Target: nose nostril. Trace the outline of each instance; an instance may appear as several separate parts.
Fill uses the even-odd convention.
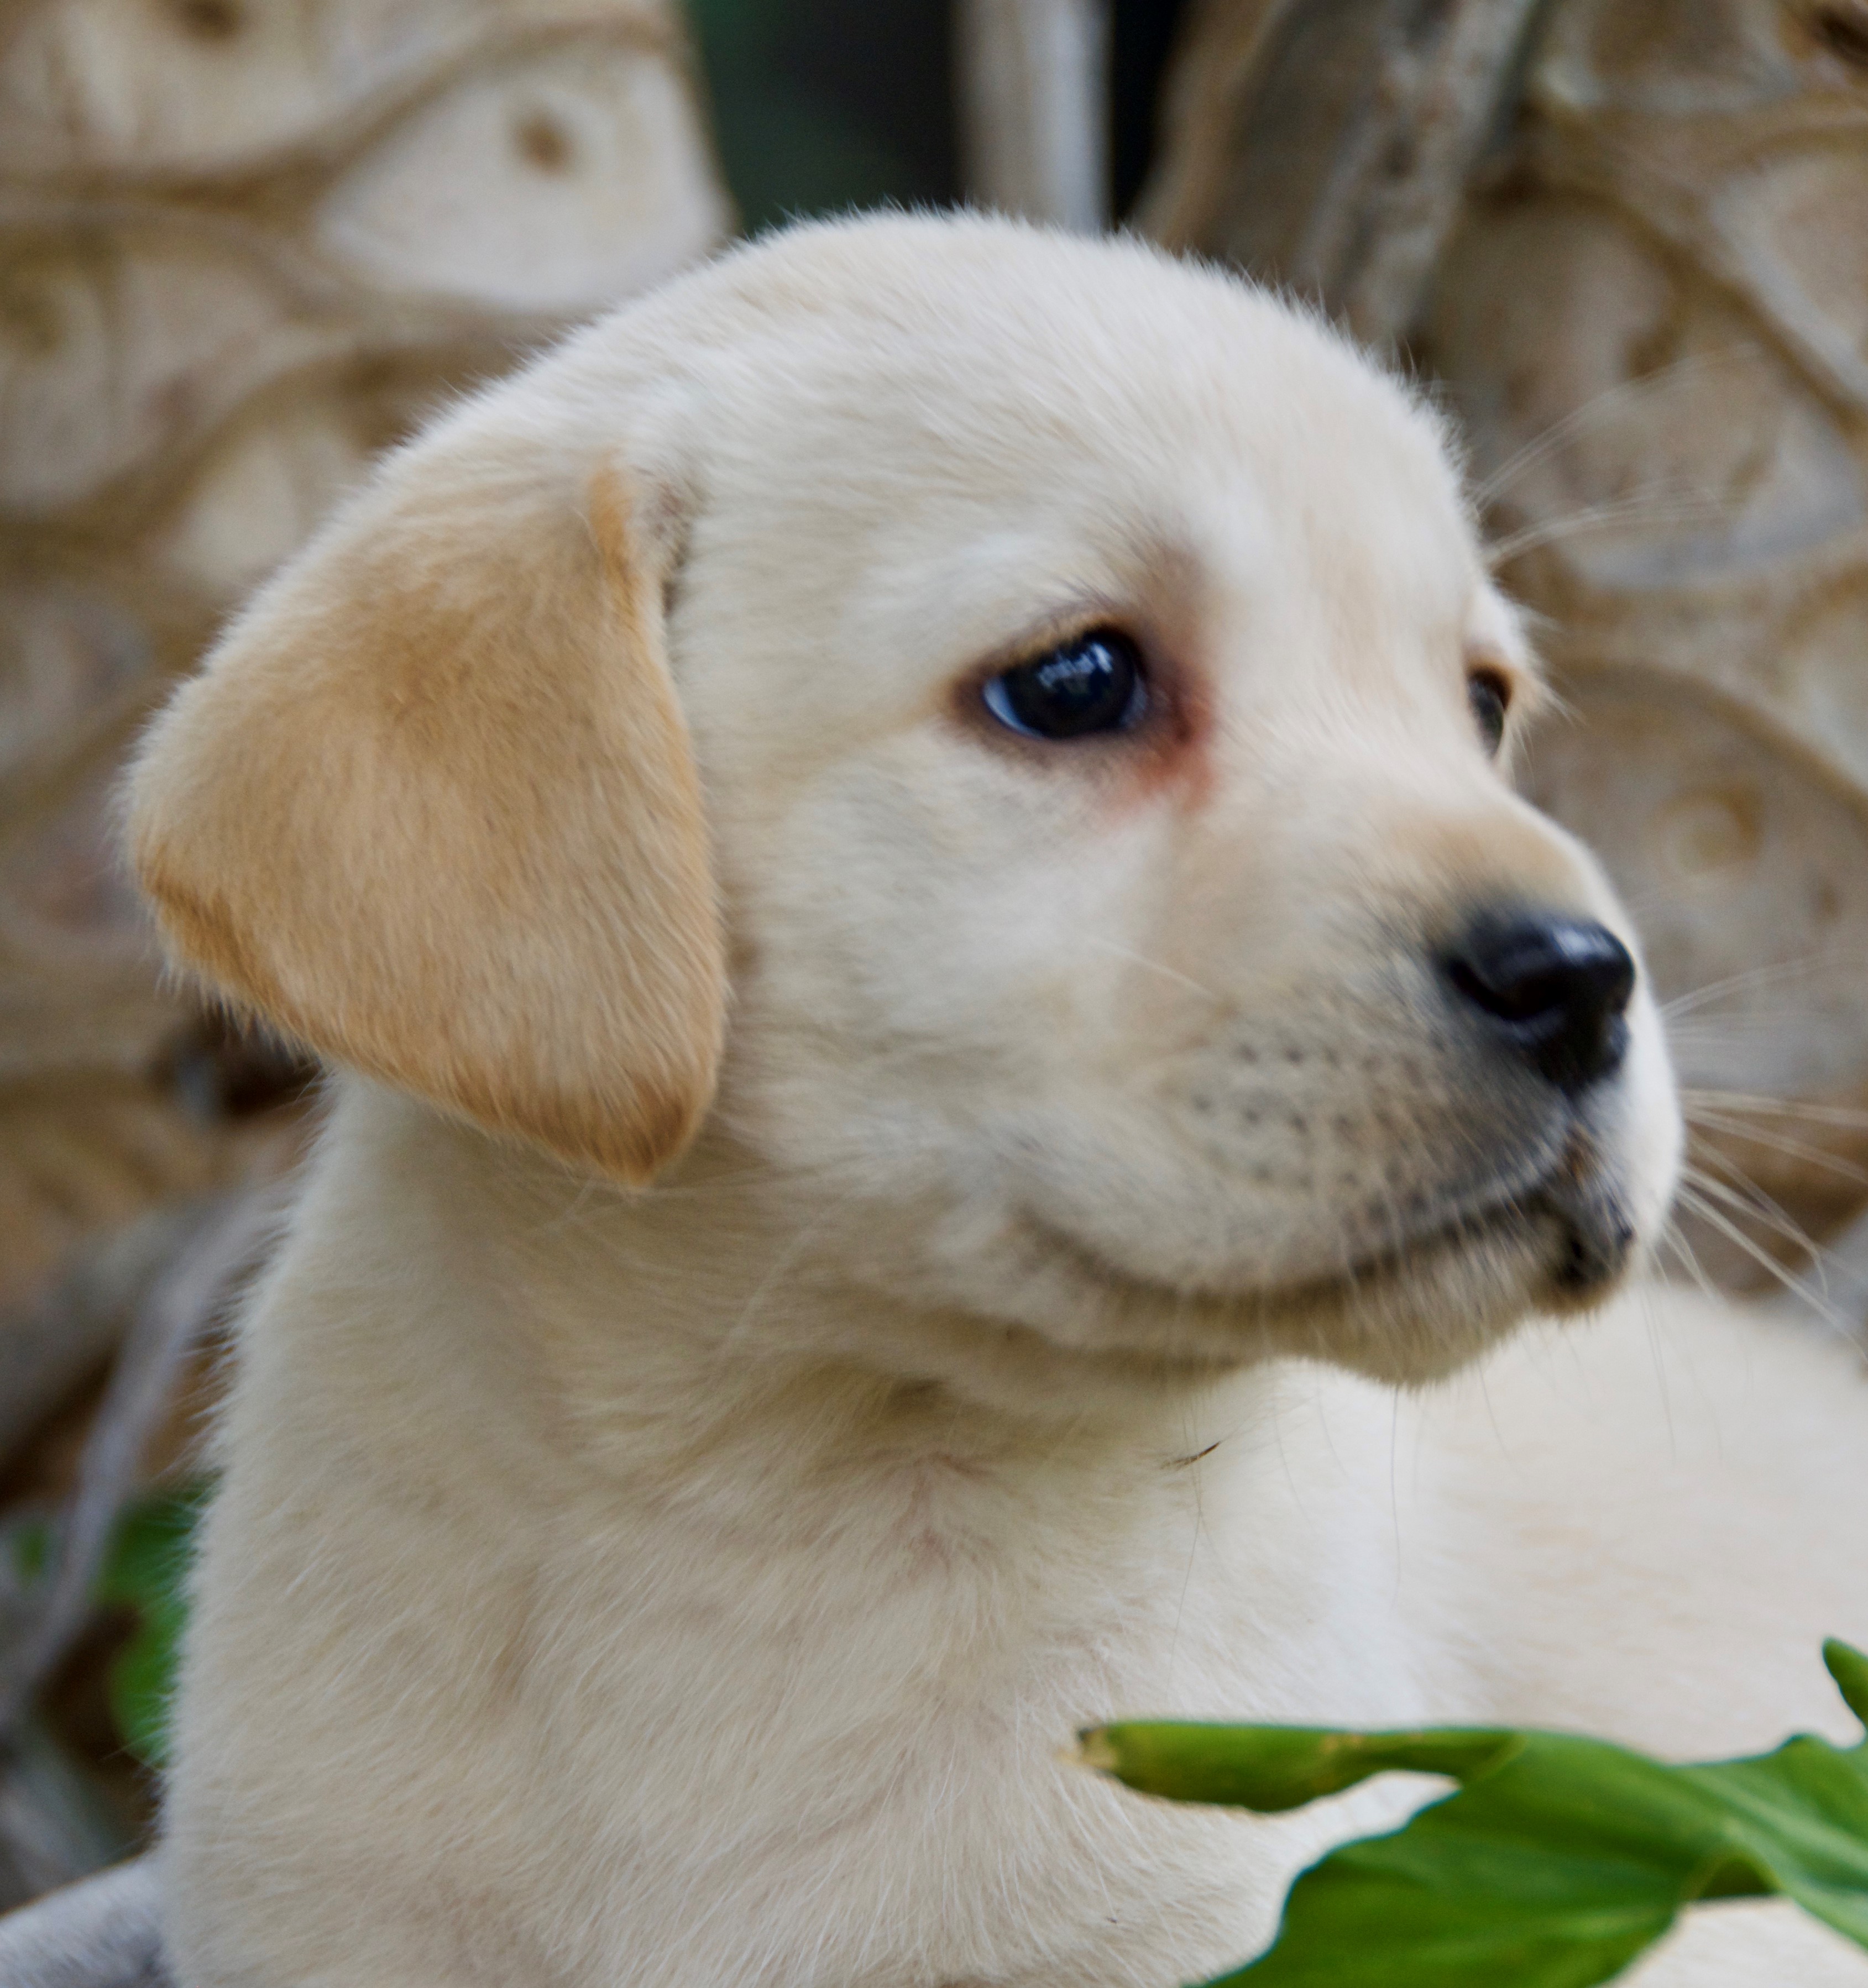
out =
[[[1467,959],[1456,957],[1448,962],[1448,975],[1457,990],[1469,1001],[1497,1019],[1514,1023],[1533,1020],[1559,1007],[1565,996],[1554,975],[1548,971],[1483,972]]]
[[[1447,981],[1464,1002],[1486,1016],[1494,1033],[1550,1081],[1573,1093],[1613,1073],[1625,1053],[1627,1032],[1623,1018],[1636,982],[1635,962],[1622,942],[1599,923],[1561,917],[1528,915],[1504,921],[1495,917],[1477,921],[1442,963]]]

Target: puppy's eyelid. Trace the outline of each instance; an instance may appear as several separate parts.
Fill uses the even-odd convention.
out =
[[[1536,703],[1537,681],[1528,672],[1514,668],[1504,657],[1490,648],[1474,647],[1467,651],[1464,672],[1467,705],[1487,756],[1502,761],[1529,710]]]
[[[1482,684],[1495,691],[1502,702],[1510,707],[1518,702],[1522,685],[1520,679],[1506,666],[1489,660],[1477,659],[1468,661],[1465,674],[1469,684]]]
[[[1504,695],[1514,718],[1542,709],[1550,696],[1535,654],[1527,652],[1516,652],[1485,639],[1469,642],[1464,650],[1463,664],[1467,679],[1483,677],[1494,681]]]

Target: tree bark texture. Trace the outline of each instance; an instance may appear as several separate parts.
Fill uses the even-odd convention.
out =
[[[567,323],[648,284],[715,242],[729,216],[687,76],[678,19],[663,0],[15,0],[0,19],[0,1307],[27,1302],[82,1236],[133,1221],[171,1194],[206,1192],[244,1169],[212,1108],[189,1111],[165,1063],[189,1006],[159,979],[143,918],[110,854],[110,793],[128,739],[240,596],[297,543],[378,450],[458,388],[497,372]]]
[[[1108,0],[957,0],[956,20],[960,118],[970,194],[983,205],[1087,233],[1098,230],[1107,220],[1108,201],[1108,60],[1110,26]]]

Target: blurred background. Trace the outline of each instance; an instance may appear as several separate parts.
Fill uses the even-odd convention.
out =
[[[231,1303],[255,1266],[313,1121],[316,1073],[282,1046],[238,1032],[166,983],[111,848],[113,783],[137,726],[249,588],[295,546],[382,447],[560,330],[731,240],[801,215],[973,199],[1088,232],[1119,225],[1308,294],[1453,413],[1504,580],[1535,611],[1565,709],[1536,742],[1528,789],[1597,847],[1636,914],[1669,1015],[1694,1133],[1669,1273],[1753,1291],[1858,1334],[1868,1303],[1868,0],[0,0],[0,1909],[124,1854],[151,1827],[184,1556]]]

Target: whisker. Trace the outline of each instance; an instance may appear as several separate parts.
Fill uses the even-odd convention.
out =
[[[1195,992],[1219,1006],[1224,1006],[1223,997],[1213,989],[1160,962],[1113,941],[1091,935],[1086,942],[1095,948],[1124,959]]]
[[[1657,1239],[1657,1247],[1670,1251],[1684,1268],[1691,1280],[1707,1298],[1717,1299],[1722,1295],[1711,1280],[1694,1249],[1676,1222],[1670,1219]]]
[[[1721,518],[1727,508],[1717,500],[1707,498],[1655,499],[1639,496],[1607,501],[1529,524],[1490,543],[1485,549],[1488,568],[1494,572],[1533,550],[1619,524],[1704,522]]]
[[[1799,1248],[1814,1253],[1819,1246],[1781,1205],[1727,1156],[1710,1151],[1704,1156],[1722,1166],[1724,1172],[1714,1172],[1690,1159],[1682,1163],[1682,1177],[1731,1206],[1743,1209],[1778,1231]]]
[[[1793,1290],[1799,1290],[1799,1281],[1794,1273],[1771,1255],[1755,1239],[1744,1233],[1700,1187],[1683,1179],[1676,1192],[1679,1204],[1720,1232],[1768,1273],[1772,1278]]]
[[[1688,1071],[1688,1081],[1694,1081],[1702,1066],[1714,1060],[1725,1063],[1752,1050],[1775,1045],[1779,1051],[1797,1025],[1782,1015],[1751,1013],[1734,1019],[1692,1020],[1667,1033],[1667,1040],[1683,1056],[1698,1060]],[[1706,1073],[1716,1076],[1716,1070],[1708,1070]]]
[[[1690,1125],[1725,1135],[1799,1161],[1836,1176],[1868,1187],[1868,1170],[1805,1141],[1765,1131],[1741,1119],[1717,1112],[1701,1111],[1686,1114]]]
[[[1853,972],[1868,965],[1868,957],[1805,957],[1796,960],[1773,962],[1748,969],[1709,983],[1660,1003],[1660,1013],[1670,1025],[1679,1019],[1731,993],[1827,972]]]
[[[1826,1293],[1826,1279],[1822,1272],[1820,1246],[1778,1204],[1741,1175],[1737,1179],[1723,1179],[1689,1163],[1682,1168],[1682,1178],[1734,1213],[1749,1217],[1809,1257]]]
[[[1716,350],[1686,356],[1652,373],[1618,382],[1599,391],[1550,425],[1516,451],[1474,489],[1474,501],[1483,510],[1517,481],[1538,466],[1592,421],[1619,408],[1622,402],[1636,401],[1681,384],[1696,374],[1731,362],[1732,353]]]
[[[1772,1094],[1730,1090],[1713,1087],[1682,1086],[1680,1093],[1684,1107],[1697,1108],[1703,1100],[1733,1114],[1751,1112],[1759,1117],[1781,1117],[1831,1125],[1846,1129],[1868,1130],[1868,1108],[1829,1105],[1777,1097]]]
[[[1772,1256],[1692,1185],[1683,1183],[1678,1192],[1680,1202],[1759,1265],[1773,1280],[1800,1301],[1833,1330],[1853,1341],[1860,1340],[1862,1327],[1836,1310],[1823,1295],[1813,1290]]]

